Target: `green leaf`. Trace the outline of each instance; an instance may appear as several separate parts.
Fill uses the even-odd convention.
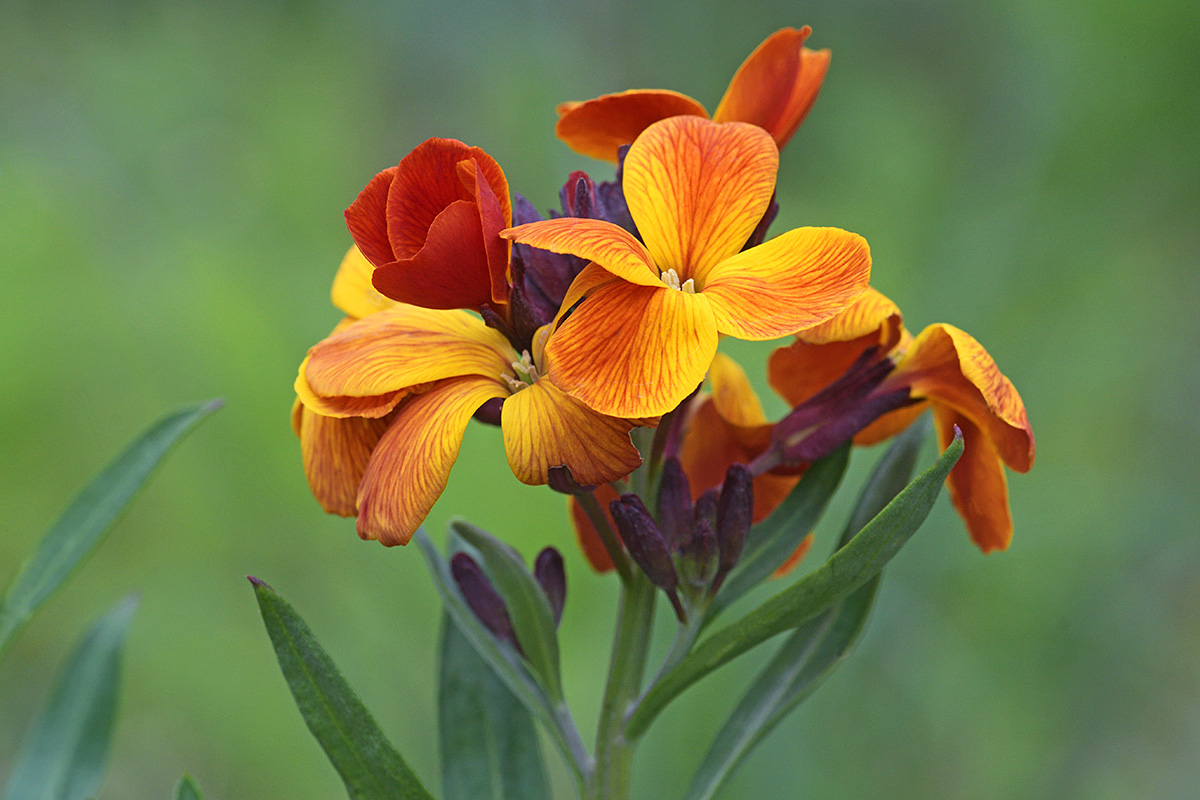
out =
[[[799,626],[838,603],[876,575],[910,538],[927,516],[949,471],[962,453],[962,435],[958,435],[934,465],[910,484],[849,542],[824,564],[737,621],[713,633],[647,692],[630,718],[627,732],[630,739],[637,739],[667,704],[690,685],[744,652],[785,631]]]
[[[305,722],[343,780],[350,797],[356,800],[431,800],[433,796],[424,787],[414,772],[391,744],[370,713],[294,609],[265,583],[251,578],[262,615],[282,670]]]
[[[212,401],[166,416],[146,431],[100,473],[75,499],[43,537],[32,556],[24,563],[0,606],[0,655],[14,635],[34,612],[63,582],[100,541],[105,533],[173,445],[221,405],[221,401]]]
[[[174,795],[175,800],[203,800],[203,796],[193,779],[188,775],[184,775],[180,780],[176,787]]]
[[[423,530],[418,530],[414,538],[424,557],[446,611],[476,652],[535,719],[541,722],[562,754],[577,781],[581,782],[590,762],[590,757],[563,704],[553,704],[529,672],[520,656],[510,646],[500,643],[479,621],[463,599],[451,574],[449,565]]]
[[[706,624],[727,607],[782,566],[817,523],[839,485],[848,464],[850,447],[848,443],[831,454],[811,465],[798,484],[768,518],[751,528],[740,558],[714,599],[707,615]]]
[[[440,655],[439,720],[444,800],[549,800],[550,796],[537,733],[531,715],[475,651],[473,646],[447,614],[444,618]]]
[[[121,647],[137,604],[136,598],[127,598],[96,622],[77,647],[60,675],[50,698],[28,733],[4,791],[3,800],[86,800],[95,796],[101,784],[112,731],[115,723],[119,681]]]
[[[818,687],[848,656],[861,637],[882,576],[878,575],[865,583],[845,600],[796,629],[747,691],[714,739],[691,784],[685,800],[710,800],[749,752],[780,722]],[[839,548],[849,541],[902,490],[910,478],[921,446],[930,431],[927,416],[899,436],[879,462],[863,490],[839,543]]]
[[[451,523],[451,529],[477,550],[483,559],[490,577],[505,602],[514,632],[532,672],[538,679],[552,703],[562,702],[563,697],[557,636],[553,613],[545,593],[517,552],[485,531],[464,521],[458,520]]]

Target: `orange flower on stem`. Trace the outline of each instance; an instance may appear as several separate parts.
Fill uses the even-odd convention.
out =
[[[604,483],[628,474],[642,462],[628,435],[634,422],[600,415],[563,393],[545,375],[549,371],[543,352],[549,326],[535,336],[533,351],[517,352],[506,338],[466,311],[429,309],[387,300],[370,288],[367,278],[371,266],[351,251],[335,281],[334,300],[350,315],[329,337],[309,350],[295,384],[300,403],[295,413],[311,488],[328,511],[357,517],[360,536],[390,545],[407,543],[445,487],[469,419],[483,408],[501,400],[500,421],[510,468],[523,483],[545,484],[551,468],[565,466],[580,483]]]
[[[623,417],[659,416],[672,410],[699,385],[716,351],[718,333],[754,340],[777,338],[823,322],[843,310],[865,290],[870,276],[870,251],[863,237],[835,228],[798,228],[746,250],[742,250],[770,204],[778,161],[776,145],[762,129],[742,123],[721,124],[683,115],[652,124],[629,149],[624,165],[624,190],[630,213],[646,244],[613,223],[563,217],[504,230],[505,238],[558,253],[569,253],[593,262],[577,276],[562,306],[567,311],[547,348],[557,385],[601,413]]]
[[[806,26],[800,29],[786,28],[777,31],[760,44],[738,69],[712,117],[715,122],[745,122],[759,126],[771,134],[780,149],[785,145],[803,121],[816,99],[827,71],[830,58],[830,50],[813,51],[802,46],[812,30]],[[685,95],[667,90],[633,90],[602,96],[588,101],[563,103],[556,109],[560,117],[555,132],[568,146],[582,154],[604,160],[617,161],[619,147],[632,143],[651,123],[677,115],[709,116],[702,104]]]
[[[769,383],[793,405],[808,401],[871,347],[883,347],[894,366],[874,391],[875,397],[906,391],[919,402],[885,414],[855,435],[856,444],[872,444],[900,432],[928,407],[932,408],[940,445],[945,448],[952,439],[955,425],[962,430],[966,450],[946,480],[950,496],[973,541],[985,552],[1006,549],[1011,541],[1012,527],[1004,465],[1019,472],[1029,471],[1035,456],[1034,436],[1022,401],[1014,385],[1002,374],[987,351],[970,335],[948,324],[932,324],[914,338],[902,327],[899,309],[884,296],[871,289],[854,307],[820,327],[799,333],[795,342],[772,353],[769,364]]]

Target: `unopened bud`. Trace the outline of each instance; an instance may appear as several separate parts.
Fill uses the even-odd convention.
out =
[[[709,488],[702,493],[695,503],[693,514],[693,525],[698,524],[702,520],[706,520],[712,529],[716,530],[718,500],[719,494],[715,488]]]
[[[501,422],[502,406],[505,398],[496,397],[485,401],[474,413],[474,417],[477,421],[490,425],[499,426]]]
[[[678,459],[670,458],[663,463],[659,499],[659,517],[661,530],[673,548],[678,549],[685,541],[692,526],[692,518],[693,512],[689,482]]]
[[[580,485],[574,478],[568,466],[563,465],[548,468],[548,486],[553,490],[560,493],[571,495],[586,494],[597,488],[593,485]]]
[[[621,537],[634,562],[643,570],[653,584],[670,592],[676,588],[678,580],[667,541],[640,499],[637,495],[629,493],[610,503],[610,513]]]
[[[732,464],[727,471],[717,507],[716,537],[720,551],[720,574],[726,574],[738,561],[753,518],[753,485],[750,470],[743,464]]]
[[[718,548],[716,535],[710,522],[703,518],[697,521],[680,553],[680,571],[683,579],[696,588],[701,588],[711,583],[716,574],[718,566]]]
[[[520,650],[505,603],[481,568],[469,554],[460,551],[452,557],[450,563],[452,575],[467,604],[478,619],[497,639],[508,642]]]
[[[552,547],[547,547],[540,552],[535,560],[534,573],[535,577],[548,599],[556,625],[560,623],[565,603],[567,590],[564,563],[561,553]]]

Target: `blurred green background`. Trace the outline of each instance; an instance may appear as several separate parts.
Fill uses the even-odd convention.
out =
[[[349,241],[340,213],[370,177],[432,134],[483,146],[503,164],[512,185],[545,209],[571,168],[610,174],[553,139],[554,104],[630,87],[673,87],[714,107],[735,67],[773,29],[807,23],[835,57],[820,101],[781,159],[779,231],[802,224],[837,225],[865,234],[875,254],[874,284],[901,304],[911,328],[948,320],[979,337],[1023,393],[1041,452],[1032,474],[1010,477],[1016,537],[1009,553],[980,556],[945,501],[891,568],[862,649],[745,764],[724,797],[1186,798],[1200,781],[1200,548],[1197,544],[1200,431],[1200,269],[1200,15],[1194,2],[776,2],[619,2],[263,4],[217,2],[0,3],[0,409],[1,587],[72,494],[135,434],[166,410],[216,395],[229,403],[177,451],[95,557],[28,627],[0,666],[0,777],[71,645],[96,615],[133,589],[143,597],[126,651],[123,709],[103,798],[163,798],[184,769],[194,773],[210,798],[330,798],[343,791],[290,701],[244,575],[262,576],[295,604],[430,786],[437,786],[433,659],[439,608],[417,552],[358,541],[352,521],[325,516],[307,491],[288,417],[297,363],[340,317],[328,302],[329,281]],[[615,597],[614,581],[592,575],[570,542],[562,497],[520,485],[505,468],[498,430],[475,426],[429,528],[439,539],[451,514],[461,514],[511,539],[529,556],[550,542],[566,552],[571,592],[563,625],[567,690],[585,732],[593,731]],[[640,797],[679,797],[712,732],[761,659],[744,659],[692,689],[661,719],[638,758]],[[822,557],[874,452],[863,451],[817,538]],[[733,347],[760,381],[767,345]]]

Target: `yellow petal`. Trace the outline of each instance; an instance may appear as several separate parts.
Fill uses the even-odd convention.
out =
[[[507,398],[502,409],[502,426],[509,465],[518,479],[527,484],[545,485],[550,467],[566,466],[580,485],[599,485],[624,477],[643,462],[629,435],[632,425],[627,421],[598,414],[563,392],[550,381],[543,379]]]
[[[822,323],[798,332],[797,338],[810,344],[824,344],[851,340],[878,333],[879,343],[887,351],[896,345],[899,340],[902,318],[901,311],[895,303],[877,290],[868,286],[853,304],[840,313]]]
[[[352,318],[360,319],[374,313],[394,306],[395,302],[379,293],[372,285],[372,275],[375,267],[362,255],[357,246],[352,246],[343,259],[333,282],[331,293],[331,298],[334,305]]]
[[[682,281],[693,278],[699,286],[706,282],[709,269],[741,250],[766,211],[773,193],[779,154],[770,136],[761,128],[741,123],[718,124],[696,116],[678,116],[650,125],[632,145],[624,162],[623,185],[628,207],[659,272],[674,269]]]
[[[820,323],[843,311],[862,294],[869,282],[871,261],[868,245],[863,237],[835,228],[799,228],[733,256],[715,267],[702,287],[702,294],[712,302],[720,331],[738,338],[756,340],[777,338]]]
[[[327,512],[344,516],[354,516],[357,512],[357,496],[364,471],[373,450],[390,423],[390,419],[344,418],[323,417],[300,404],[299,409],[301,445],[304,469],[311,490],[318,501]]]
[[[943,450],[953,438],[953,426],[958,425],[964,436],[964,452],[948,476],[946,483],[953,504],[965,523],[972,541],[985,553],[1007,549],[1011,540],[1013,528],[1008,502],[1007,481],[1002,463],[991,438],[965,416],[947,407],[935,406],[934,417],[940,445]]]
[[[394,420],[375,448],[364,472],[357,500],[359,535],[365,539],[377,539],[385,545],[406,544],[445,488],[451,468],[457,457],[465,429],[473,413],[488,399],[506,396],[508,391],[493,379],[473,376],[442,381],[425,393],[411,398],[397,410]]]
[[[662,281],[645,247],[629,232],[612,223],[600,220],[565,217],[531,223],[502,231],[503,237],[534,247],[557,253],[574,255],[596,263],[611,273],[628,281],[645,286],[663,286]]]
[[[765,424],[767,421],[760,402],[749,381],[745,372],[737,362],[723,353],[718,352],[709,368],[708,377],[711,388],[712,398],[718,414],[730,424],[740,426],[755,426]]]

